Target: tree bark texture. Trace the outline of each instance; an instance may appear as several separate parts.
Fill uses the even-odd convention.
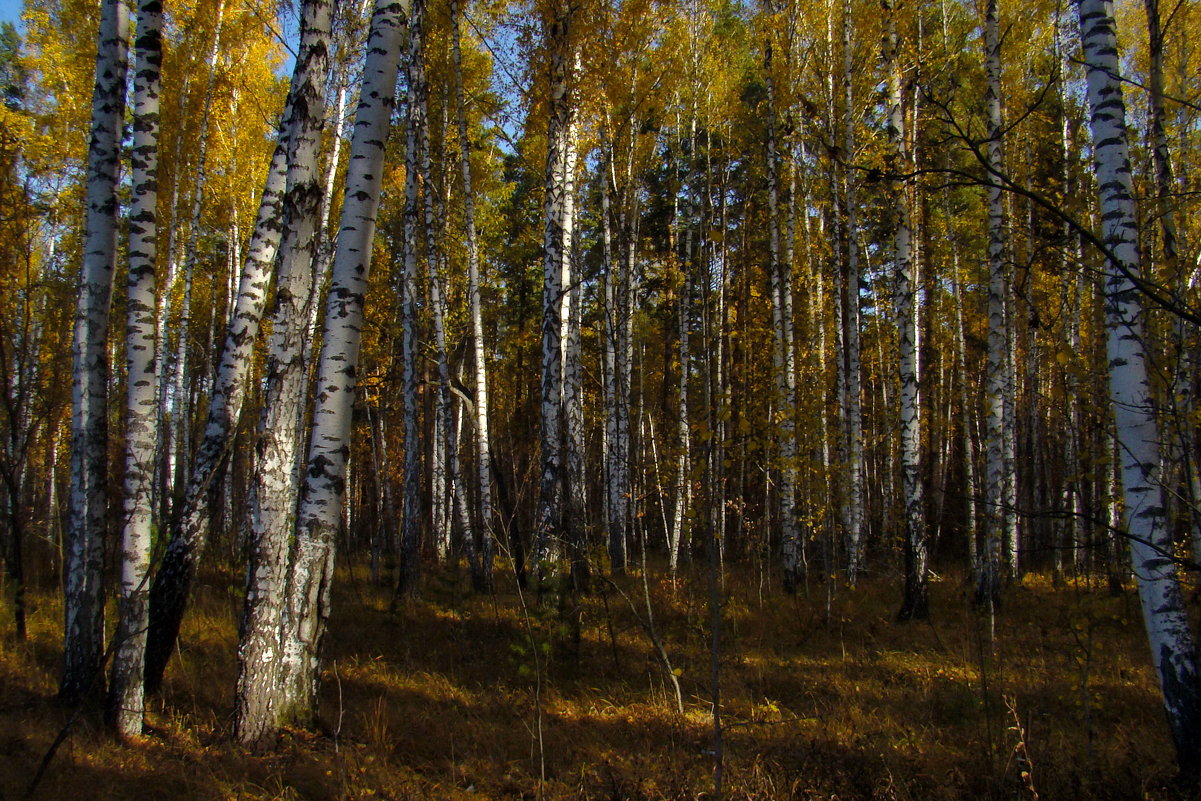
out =
[[[419,575],[419,549],[423,515],[420,466],[421,456],[419,417],[419,390],[417,308],[417,278],[420,175],[419,141],[425,107],[421,94],[424,55],[423,34],[426,12],[426,0],[414,0],[408,26],[409,40],[407,75],[408,125],[406,135],[406,161],[405,198],[403,213],[403,271],[401,292],[402,314],[402,355],[404,411],[404,486],[400,560],[395,591],[396,598],[416,594]]]
[[[1003,192],[995,180],[988,188],[988,248],[989,270],[987,311],[988,327],[985,401],[986,405],[985,528],[985,550],[979,584],[976,590],[977,603],[999,604],[1003,568],[1002,548],[1006,516],[1004,442],[1006,418],[1004,411],[1004,399],[1008,345],[1005,308],[1006,272],[1005,214]],[[996,177],[1003,169],[1001,140],[1002,130],[1000,41],[997,0],[987,0],[984,27],[986,82],[985,100],[989,138],[986,144],[986,158],[990,172]]]
[[[471,153],[464,96],[459,21],[458,0],[451,0],[452,30],[452,52],[455,76],[456,112],[463,186],[464,218],[467,250],[469,310],[474,359],[474,420],[475,426],[477,499],[480,539],[471,562],[473,585],[478,592],[490,589],[492,584],[493,539],[493,514],[487,371],[488,360],[485,347],[481,301],[479,245],[475,220],[475,198],[472,190]]]
[[[321,186],[318,166],[324,113],[324,90],[329,64],[331,4],[328,0],[306,0],[301,11],[301,41],[289,94],[289,152],[280,253],[271,335],[267,350],[266,389],[251,504],[250,535],[251,559],[240,640],[235,723],[238,740],[256,749],[273,743],[278,731],[297,711],[282,679],[295,669],[283,663],[282,622],[286,609],[286,587],[296,515],[297,485],[296,467],[298,443],[296,420],[306,392],[302,341],[306,322],[312,271],[317,254]]]
[[[1201,768],[1201,705],[1195,643],[1172,556],[1173,544],[1164,506],[1164,491],[1159,479],[1159,434],[1145,352],[1145,316],[1135,284],[1140,268],[1137,227],[1113,8],[1109,0],[1078,0],[1077,4],[1086,71],[1087,90],[1104,242],[1110,256],[1105,281],[1109,389],[1114,409],[1127,534],[1148,637],[1181,772],[1194,783]]]
[[[387,144],[406,10],[398,0],[377,0],[367,41],[364,74],[350,150],[342,211],[327,298],[310,445],[299,507],[285,621],[284,644],[285,666],[296,673],[285,675],[300,715],[311,716],[315,710],[320,646],[330,608],[329,597],[336,539],[345,500],[348,457],[351,445],[351,426],[366,296]]]
[[[129,224],[126,359],[127,374],[124,508],[117,645],[114,653],[107,711],[109,722],[122,737],[141,735],[144,715],[144,670],[148,620],[148,575],[154,518],[153,502],[157,416],[156,325],[157,183],[158,179],[159,95],[161,88],[162,35],[162,9],[160,0],[139,0],[136,26],[131,197]]]
[[[564,296],[563,271],[570,242],[565,235],[569,195],[572,191],[568,169],[573,98],[569,81],[572,12],[568,4],[556,1],[545,25],[545,39],[550,49],[550,90],[544,209],[541,416],[541,442],[539,495],[534,525],[534,556],[540,577],[562,554],[562,524],[563,484],[562,476],[563,406],[563,300]]]
[[[920,459],[921,437],[918,330],[916,323],[917,289],[915,280],[916,264],[913,253],[912,226],[908,198],[909,181],[903,174],[908,171],[899,43],[896,27],[896,2],[884,0],[885,22],[884,59],[887,76],[887,130],[890,147],[888,162],[892,186],[893,267],[895,279],[895,309],[898,338],[900,389],[900,453],[904,540],[904,594],[898,618],[903,620],[928,618],[928,549]]]
[[[71,492],[64,572],[64,649],[60,696],[66,702],[77,702],[96,687],[104,649],[104,599],[102,586],[108,499],[107,428],[109,361],[107,342],[118,232],[120,154],[128,56],[128,20],[125,4],[119,0],[104,0],[101,6],[86,183],[86,210],[84,252],[79,279],[73,346]]]

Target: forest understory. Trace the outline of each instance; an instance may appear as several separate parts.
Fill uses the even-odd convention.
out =
[[[231,724],[242,575],[235,569],[207,572],[193,602],[163,692],[147,704],[147,734],[124,745],[103,729],[98,711],[83,711],[31,797],[35,799],[677,799],[712,798],[714,761],[708,618],[703,565],[687,565],[674,584],[656,569],[598,583],[579,602],[578,626],[571,602],[519,592],[514,581],[498,574],[496,595],[472,595],[466,574],[444,567],[423,577],[423,597],[390,611],[391,588],[373,585],[361,564],[339,571],[325,654],[319,731],[286,730],[277,749],[262,757],[236,745]],[[899,594],[896,575],[872,575],[851,590],[814,579],[794,598],[781,597],[771,574],[742,565],[726,571],[723,592],[720,674],[725,799],[1171,799],[1174,762],[1134,593],[1034,574],[1009,589],[995,619],[974,604],[963,575],[942,574],[931,584],[931,622],[894,623]],[[30,590],[27,642],[4,638],[0,647],[0,799],[22,798],[43,757],[74,712],[55,700],[61,660],[61,593],[48,580]],[[679,676],[684,712],[678,713],[668,666]],[[666,665],[647,632],[647,592],[654,633],[666,653]]]

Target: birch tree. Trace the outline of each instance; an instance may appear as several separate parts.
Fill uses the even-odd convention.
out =
[[[543,258],[541,415],[541,442],[539,494],[534,526],[535,561],[540,575],[560,556],[563,490],[562,474],[563,390],[563,271],[570,240],[565,236],[571,175],[568,169],[573,98],[569,81],[572,6],[559,0],[555,0],[544,23],[544,39],[549,49],[550,68],[549,109],[545,179]]]
[[[290,560],[290,541],[294,533],[297,487],[296,465],[298,444],[296,421],[305,393],[303,342],[313,267],[317,254],[321,189],[318,165],[324,112],[324,89],[329,63],[331,4],[328,0],[306,0],[301,11],[301,36],[289,96],[289,153],[278,273],[268,349],[264,410],[260,425],[250,524],[251,561],[238,653],[235,725],[239,741],[256,748],[272,743],[279,728],[295,713],[282,680],[284,674],[281,627],[286,610],[286,583]]]
[[[191,197],[190,220],[187,227],[188,237],[184,252],[183,283],[174,362],[170,389],[164,384],[160,391],[170,404],[170,426],[165,425],[160,433],[168,467],[164,474],[163,489],[163,508],[175,511],[176,496],[186,485],[191,446],[190,440],[192,416],[189,367],[190,341],[193,336],[193,301],[196,269],[200,256],[200,241],[204,195],[207,190],[209,134],[214,92],[222,44],[225,4],[224,0],[218,0],[211,44],[206,64],[207,76],[199,128],[197,135],[198,148]],[[164,303],[164,316],[168,311]]]
[[[143,670],[149,612],[147,583],[152,539],[157,409],[157,387],[155,366],[158,148],[162,47],[162,10],[160,0],[139,0],[136,28],[131,199],[129,221],[127,326],[126,331],[126,417],[124,525],[122,547],[119,620],[108,702],[108,720],[122,737],[141,735],[144,712]]]
[[[797,464],[795,409],[795,358],[793,350],[791,265],[781,258],[779,206],[779,155],[777,139],[774,81],[772,74],[772,46],[770,37],[764,47],[764,72],[767,89],[767,174],[769,217],[769,242],[772,315],[774,334],[773,365],[777,405],[779,476],[779,499],[784,589],[792,594],[803,577],[802,548],[796,510]]]
[[[847,582],[854,586],[863,567],[864,477],[863,419],[861,390],[860,293],[861,272],[858,239],[857,181],[853,169],[844,170],[845,256],[846,260],[843,281],[843,341],[846,379],[842,399],[846,429],[847,455],[847,495],[845,501],[844,518],[847,540]],[[844,117],[843,146],[845,158],[854,161],[856,154],[853,73],[852,24],[850,0],[842,0],[843,83]]]
[[[1194,784],[1201,769],[1201,696],[1196,659],[1196,646],[1177,575],[1159,471],[1159,430],[1147,363],[1145,317],[1138,286],[1141,265],[1115,22],[1109,0],[1076,0],[1084,56],[1091,131],[1102,224],[1102,238],[1107,250],[1105,285],[1109,390],[1115,416],[1126,529],[1147,634],[1182,775]]]
[[[476,476],[480,539],[478,549],[473,548],[470,559],[474,586],[478,592],[491,587],[493,552],[493,520],[491,482],[491,454],[489,434],[487,359],[484,340],[480,288],[480,270],[479,247],[475,218],[475,200],[472,188],[471,153],[464,96],[458,0],[451,0],[451,24],[457,128],[463,189],[464,219],[468,268],[468,297],[474,360],[474,412],[476,455]]]
[[[435,548],[440,559],[445,560],[450,556],[454,497],[458,480],[456,441],[454,435],[450,371],[447,347],[446,322],[448,313],[442,264],[443,256],[437,236],[439,216],[430,151],[429,88],[423,58],[413,60],[411,75],[415,82],[417,101],[420,105],[418,140],[420,178],[423,189],[424,239],[426,250],[426,283],[434,344],[437,378],[434,406],[434,436],[431,451],[431,471],[432,529]]]
[[[615,183],[612,161],[612,143],[607,143],[603,158],[600,180],[601,188],[602,261],[604,265],[606,378],[604,397],[606,413],[606,517],[608,528],[608,551],[612,573],[619,574],[625,571],[626,547],[630,516],[630,436],[629,403],[631,368],[631,355],[630,263],[614,253],[612,230],[611,184]]]
[[[564,532],[571,554],[573,584],[576,589],[586,589],[589,570],[586,549],[586,479],[584,465],[584,427],[581,330],[584,294],[581,272],[576,260],[578,230],[576,216],[575,191],[578,162],[578,111],[572,106],[566,136],[566,155],[563,166],[566,189],[563,230],[564,246],[562,270],[563,300],[561,309],[563,360],[562,418],[564,442],[564,489],[565,509]],[[574,71],[578,73],[578,59]]]
[[[320,644],[329,612],[336,539],[345,498],[346,476],[364,309],[384,167],[384,156],[393,108],[405,14],[404,5],[394,0],[377,0],[366,45],[367,53],[351,145],[340,224],[327,298],[310,445],[300,500],[285,619],[283,647],[285,682],[296,719],[311,717],[315,708]]]
[[[116,257],[120,147],[125,100],[128,53],[128,16],[122,0],[103,0],[99,24],[86,183],[86,213],[83,262],[80,273],[73,350],[71,493],[65,557],[64,650],[60,697],[69,703],[83,698],[94,686],[104,650],[104,601],[102,585],[108,496],[107,429],[109,362],[107,343],[111,299]]]
[[[1002,548],[1006,517],[1004,441],[1005,432],[1004,395],[1008,372],[1006,365],[1008,346],[1005,306],[1006,283],[1005,214],[1002,187],[995,181],[988,186],[988,251],[989,279],[987,293],[988,332],[987,336],[986,407],[987,432],[985,478],[985,551],[979,585],[976,591],[977,601],[995,606],[999,602],[1002,573]],[[985,102],[988,125],[987,166],[994,176],[1002,172],[1002,122],[1000,41],[997,0],[988,0],[986,4],[984,31],[986,79]]]
[[[894,0],[884,0],[885,26],[883,54],[887,91],[886,102],[890,199],[895,308],[899,354],[900,396],[900,457],[902,482],[904,569],[904,593],[899,620],[924,619],[928,616],[927,581],[928,577],[926,525],[920,463],[921,429],[916,312],[915,266],[908,196],[909,181],[902,176],[908,170],[902,90],[902,71],[899,58],[899,39],[896,28],[897,9]]]
[[[423,511],[420,468],[419,385],[417,335],[417,278],[420,171],[419,141],[425,106],[420,97],[424,55],[423,32],[426,15],[426,0],[413,0],[408,23],[407,104],[408,116],[405,150],[405,196],[403,212],[403,267],[401,284],[402,324],[402,354],[404,417],[404,486],[400,561],[394,599],[416,593],[419,572],[419,541]]]

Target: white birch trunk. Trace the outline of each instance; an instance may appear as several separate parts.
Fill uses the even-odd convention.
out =
[[[108,492],[107,429],[109,362],[107,340],[116,255],[120,148],[125,100],[128,47],[128,20],[125,4],[119,0],[104,0],[101,6],[86,183],[86,216],[83,260],[80,273],[73,346],[71,493],[64,582],[64,649],[60,696],[66,702],[78,701],[95,688],[104,648],[104,601],[102,587]]]
[[[989,278],[987,298],[987,358],[985,400],[986,409],[985,522],[985,552],[976,593],[977,603],[999,604],[1003,567],[1002,549],[1006,517],[1004,439],[1004,394],[1008,373],[1006,366],[1008,351],[1005,306],[1006,282],[1006,259],[1004,206],[1001,188],[996,180],[988,188],[988,248]],[[986,82],[985,99],[989,138],[986,144],[987,165],[994,177],[1002,171],[1002,126],[1000,42],[997,0],[987,0],[984,29]]]
[[[235,724],[238,740],[257,749],[273,742],[280,727],[292,720],[294,710],[280,680],[295,667],[283,665],[281,627],[286,601],[285,590],[296,511],[297,491],[295,468],[298,444],[295,422],[305,395],[303,341],[311,276],[319,240],[316,234],[321,192],[318,166],[324,110],[324,88],[328,65],[331,5],[327,0],[305,0],[301,13],[301,41],[289,95],[289,150],[287,186],[283,201],[283,226],[271,335],[267,350],[267,381],[251,507],[251,560],[240,642]]]
[[[606,422],[606,515],[608,530],[608,550],[611,571],[615,574],[623,573],[626,565],[629,524],[629,400],[630,364],[627,319],[630,315],[629,296],[629,265],[613,253],[610,189],[614,175],[612,168],[612,145],[606,152],[601,173],[602,257],[605,268],[605,337],[606,359],[609,366],[605,390]]]
[[[1172,537],[1165,514],[1162,486],[1158,477],[1159,437],[1145,350],[1144,314],[1136,284],[1141,267],[1116,34],[1111,3],[1106,0],[1077,0],[1083,48],[1104,242],[1110,252],[1105,284],[1109,387],[1115,415],[1125,511],[1125,525],[1155,671],[1159,680],[1181,771],[1189,782],[1195,782],[1201,762],[1201,705],[1194,639],[1177,576]]]
[[[861,391],[860,312],[859,296],[860,274],[858,239],[857,181],[853,169],[847,168],[844,175],[845,185],[846,270],[844,276],[844,340],[846,372],[845,394],[842,400],[845,412],[847,443],[847,492],[844,520],[847,537],[847,581],[853,587],[863,567],[865,546],[863,534],[864,506],[864,475],[863,420]],[[854,162],[856,151],[851,24],[850,0],[844,0],[842,13],[844,114],[844,156],[849,162]]]
[[[534,553],[537,573],[541,577],[560,556],[563,494],[562,467],[562,432],[563,344],[562,340],[563,272],[566,241],[564,235],[565,213],[569,189],[565,184],[572,99],[568,82],[571,11],[566,3],[556,2],[549,19],[545,21],[544,37],[550,48],[550,91],[547,159],[545,172],[541,411],[541,446],[539,495],[534,528]]]
[[[885,0],[886,30],[884,41],[884,59],[887,76],[887,130],[890,146],[888,159],[892,197],[893,265],[896,282],[895,305],[898,333],[900,391],[900,458],[902,481],[905,580],[902,607],[898,614],[899,620],[924,619],[928,616],[928,575],[926,526],[920,464],[921,427],[918,362],[919,353],[916,320],[916,294],[911,222],[907,194],[909,181],[901,176],[907,168],[905,128],[895,4],[892,0]]]
[[[791,265],[781,258],[779,210],[779,157],[776,138],[776,118],[774,88],[772,73],[772,47],[769,40],[765,47],[764,64],[768,108],[767,175],[769,211],[770,274],[774,338],[773,364],[776,395],[776,419],[778,427],[779,499],[784,589],[790,593],[795,592],[804,574],[801,539],[795,505],[797,481],[797,456],[795,422],[795,360],[792,346],[792,294]]]
[[[123,738],[141,735],[144,715],[143,673],[149,613],[147,584],[154,518],[153,499],[157,418],[156,335],[157,184],[158,180],[159,94],[161,89],[162,15],[160,0],[139,0],[136,26],[131,199],[129,218],[129,261],[126,357],[127,376],[124,502],[118,640],[113,659],[107,711],[108,721]]]
[[[589,571],[586,552],[587,512],[584,461],[584,423],[581,348],[581,331],[583,304],[583,288],[579,267],[576,261],[576,177],[578,162],[578,116],[574,105],[569,111],[569,120],[565,133],[565,148],[563,184],[565,188],[562,234],[563,238],[562,259],[563,291],[562,324],[563,370],[564,496],[566,507],[564,532],[571,555],[573,583],[578,590],[587,589]],[[572,72],[579,72],[578,56]]]
[[[1002,428],[1003,502],[1001,510],[1003,538],[1003,565],[1007,580],[1016,580],[1019,574],[1020,532],[1017,510],[1018,503],[1017,450],[1017,337],[1015,299],[1012,289],[1013,277],[1007,270],[1003,292],[1005,351],[1005,358],[1003,362],[1002,401]]]
[[[330,289],[327,297],[309,451],[297,519],[295,548],[290,579],[283,645],[286,682],[296,717],[311,717],[315,712],[320,646],[330,609],[330,589],[339,521],[344,505],[353,408],[364,312],[379,201],[404,26],[405,8],[395,0],[377,0],[366,45],[367,53],[351,145],[337,244],[332,264]]]
[[[966,499],[965,537],[967,541],[969,562],[973,580],[979,583],[983,570],[978,547],[978,512],[977,449],[973,431],[972,400],[968,390],[965,328],[963,311],[964,297],[958,246],[952,240],[952,296],[955,302],[955,360],[959,399],[962,417],[964,492]]]
[[[455,466],[453,434],[453,415],[446,331],[447,306],[444,280],[441,268],[442,256],[436,234],[438,216],[430,152],[429,91],[423,58],[413,61],[412,70],[420,113],[418,118],[421,122],[418,132],[419,166],[422,186],[428,299],[434,339],[437,379],[434,403],[434,439],[431,450],[432,532],[437,559],[444,561],[450,557],[452,536],[451,529]]]
[[[492,581],[493,542],[493,515],[487,372],[487,356],[485,348],[480,291],[479,246],[475,221],[475,208],[470,161],[471,146],[468,134],[462,71],[458,1],[451,0],[452,30],[452,50],[455,78],[456,108],[463,190],[468,268],[468,288],[474,360],[474,416],[475,422],[477,502],[479,511],[480,541],[476,557],[472,562],[473,583],[477,592],[490,589]]]

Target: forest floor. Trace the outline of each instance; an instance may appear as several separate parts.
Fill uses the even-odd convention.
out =
[[[598,580],[579,606],[579,623],[549,598],[539,605],[505,581],[493,597],[470,596],[463,576],[448,571],[424,576],[422,599],[389,611],[390,592],[370,584],[361,568],[339,573],[322,690],[322,731],[288,731],[271,755],[252,755],[231,742],[231,717],[239,595],[237,572],[208,574],[194,601],[163,694],[151,700],[147,734],[132,744],[115,743],[90,712],[80,716],[32,798],[106,801],[110,799],[689,799],[711,796],[714,767],[707,596],[701,569],[678,583],[655,578],[647,585],[656,633],[681,686],[684,712],[678,713],[669,673],[647,633],[644,586],[637,572],[612,585]],[[1133,591],[1116,596],[1082,583],[1058,587],[1036,575],[1009,589],[994,623],[971,603],[961,578],[946,576],[932,584],[932,622],[895,624],[899,582],[895,576],[874,577],[854,591],[815,585],[794,599],[760,586],[758,576],[736,570],[726,576],[720,665],[725,797],[733,799],[1111,799],[1171,797],[1172,754]],[[71,714],[54,700],[61,649],[60,605],[52,588],[32,592],[28,642],[17,644],[7,631],[0,645],[0,799],[20,799],[43,756]],[[6,606],[0,625],[11,626]]]

